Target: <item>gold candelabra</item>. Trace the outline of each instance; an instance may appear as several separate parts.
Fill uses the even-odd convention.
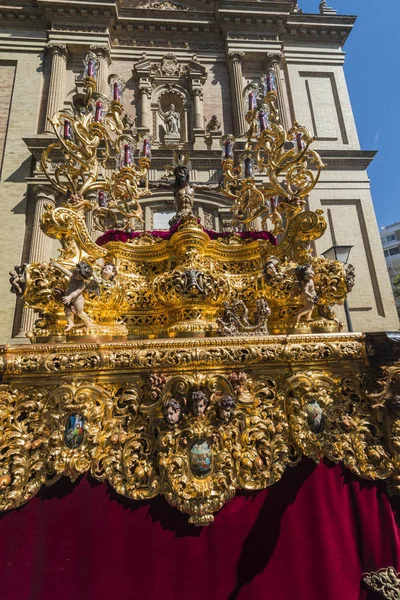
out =
[[[233,221],[247,225],[260,216],[264,231],[253,234],[211,235],[202,228],[192,210],[195,187],[190,184],[187,166],[181,165],[174,170],[175,181],[172,187],[177,209],[174,228],[162,238],[155,232],[114,234],[113,229],[134,230],[134,220],[142,220],[141,197],[149,194],[150,140],[145,136],[140,156],[135,163],[133,156],[138,140],[122,118],[124,81],[115,74],[111,79],[112,101],[96,92],[97,57],[91,53],[85,58],[84,103],[76,112],[58,111],[51,120],[57,139],[42,154],[42,167],[51,184],[64,198],[63,206],[48,205],[42,219],[41,226],[45,234],[61,241],[59,260],[22,266],[11,276],[12,290],[23,297],[25,304],[40,313],[30,339],[41,342],[67,340],[213,336],[337,332],[342,327],[332,311],[332,305],[343,303],[353,284],[354,274],[338,262],[312,256],[310,241],[320,238],[327,226],[321,211],[303,211],[307,196],[318,180],[323,163],[317,153],[310,148],[313,138],[306,128],[296,123],[287,133],[280,123],[273,80],[270,73],[264,82],[265,89],[257,101],[258,89],[249,94],[248,133],[240,165],[234,166],[233,136],[223,137],[223,182],[220,191],[234,200]],[[95,228],[108,232],[96,244],[90,237],[83,214],[90,210]],[[261,186],[255,181],[254,168],[267,175],[267,182]]]
[[[150,137],[142,137],[142,148],[136,164],[134,160],[134,152],[140,140],[125,130],[121,116],[123,112],[122,95],[126,83],[118,76],[113,76],[111,80],[112,100],[96,92],[96,74],[98,66],[98,58],[90,52],[84,60],[85,68],[85,76],[83,82],[85,93],[83,105],[72,112],[63,110],[56,113],[50,120],[58,141],[49,145],[42,154],[41,164],[43,171],[54,188],[65,197],[64,205],[75,211],[84,211],[93,210],[93,217],[96,228],[105,231],[110,228],[127,229],[131,227],[134,219],[143,220],[142,209],[139,203],[139,198],[151,194],[148,185],[148,172],[150,167],[151,150]],[[97,203],[87,199],[89,193],[94,191],[98,192]],[[110,167],[115,166],[110,177],[105,174]]]
[[[285,222],[287,227],[292,217],[298,214],[305,207],[305,200],[318,181],[321,169],[325,166],[317,152],[309,148],[315,139],[307,129],[296,121],[287,132],[280,122],[274,79],[270,72],[262,82],[261,88],[257,87],[249,94],[246,120],[249,125],[244,150],[240,158],[240,163],[235,167],[233,147],[236,139],[231,135],[226,135],[220,140],[223,150],[222,159],[223,181],[220,189],[224,195],[234,200],[233,211],[233,221],[240,224],[249,224],[258,217],[262,217],[262,228],[266,228],[269,220],[273,226],[271,233],[275,235],[284,232],[282,215],[286,217]],[[258,173],[267,175],[267,182],[258,187],[254,175],[255,169]],[[315,170],[310,169],[309,163],[314,164]]]

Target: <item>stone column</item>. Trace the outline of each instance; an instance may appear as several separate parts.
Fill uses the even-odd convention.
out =
[[[40,226],[41,220],[44,213],[46,204],[50,203],[55,206],[55,197],[54,192],[51,188],[41,185],[34,187],[35,197],[35,206],[33,223],[29,257],[29,263],[36,262],[43,262],[48,261],[51,257],[53,240],[44,234]],[[27,331],[32,331],[36,316],[32,308],[24,308],[21,321],[21,328],[18,337],[24,337]]]
[[[229,60],[229,65],[231,85],[232,102],[234,118],[234,133],[236,137],[240,137],[244,135],[246,131],[245,110],[243,96],[242,59],[244,55],[244,52],[232,52],[228,54]]]
[[[98,71],[96,76],[96,80],[97,84],[96,91],[101,94],[109,98],[111,93],[109,88],[108,79],[108,74],[109,66],[111,63],[110,54],[109,50],[107,46],[103,46],[99,47],[95,46],[90,46],[90,50],[97,56],[99,63]]]
[[[151,129],[151,117],[150,106],[151,90],[147,84],[140,84],[139,86],[141,99],[140,124],[141,128],[146,128],[149,132]]]
[[[195,88],[193,89],[194,111],[194,129],[204,129],[203,108],[203,93],[202,89]]]
[[[54,116],[55,112],[62,110],[65,97],[65,91],[67,60],[68,54],[66,45],[62,44],[58,44],[48,43],[46,47],[49,48],[52,54],[52,60],[47,105],[46,112],[46,116],[44,128],[44,132],[53,133],[53,129],[48,119]]]
[[[274,77],[276,84],[277,100],[277,104],[280,115],[280,120],[282,125],[286,130],[290,128],[288,116],[286,108],[285,97],[285,91],[282,85],[281,76],[280,65],[281,57],[278,55],[267,55],[265,63],[266,72],[268,75],[269,71]]]

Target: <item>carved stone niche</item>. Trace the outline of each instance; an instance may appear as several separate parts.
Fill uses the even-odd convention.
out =
[[[154,97],[151,107],[153,118],[153,137],[166,146],[172,146],[178,144],[186,144],[188,141],[188,131],[190,131],[190,103],[185,90],[171,86],[162,86],[155,90]]]
[[[205,67],[198,63],[196,56],[185,64],[179,62],[175,55],[167,53],[158,62],[151,62],[144,54],[140,61],[134,66],[134,75],[139,79],[140,105],[138,112],[140,119],[139,130],[151,132],[154,146],[175,147],[192,144],[196,147],[196,140],[204,138],[203,107],[203,86],[207,76]]]

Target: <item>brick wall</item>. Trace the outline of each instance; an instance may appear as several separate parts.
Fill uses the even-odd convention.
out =
[[[8,125],[12,94],[13,90],[15,74],[15,64],[0,63],[0,177],[2,166]]]
[[[208,121],[215,113],[221,122],[223,131],[227,133],[233,133],[233,121],[231,95],[230,78],[227,62],[218,61],[208,68],[208,75],[207,80],[204,86],[204,115]]]

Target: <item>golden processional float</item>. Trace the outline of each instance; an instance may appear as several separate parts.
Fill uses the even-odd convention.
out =
[[[87,472],[98,480],[108,481],[119,494],[142,501],[162,493],[170,504],[189,515],[189,522],[202,526],[212,522],[213,516],[239,489],[259,490],[278,482],[287,466],[295,466],[303,456],[343,463],[356,475],[371,480],[387,479],[391,493],[400,491],[400,370],[392,358],[396,340],[343,332],[332,308],[344,302],[354,283],[354,268],[313,254],[310,243],[322,236],[327,226],[321,210],[305,211],[307,199],[324,165],[311,146],[314,140],[307,129],[296,122],[288,132],[281,126],[272,72],[249,97],[248,131],[243,153],[235,155],[232,135],[222,137],[222,180],[219,191],[232,200],[234,233],[221,233],[204,230],[193,210],[195,186],[190,183],[185,155],[177,156],[171,188],[177,209],[168,232],[135,232],[135,222],[143,220],[140,200],[161,182],[148,182],[151,157],[150,137],[135,138],[123,128],[122,79],[113,77],[112,101],[96,92],[96,56],[85,57],[85,103],[78,112],[59,111],[51,120],[57,140],[42,153],[42,169],[62,201],[47,206],[41,225],[45,234],[61,242],[58,260],[17,266],[11,278],[12,288],[38,316],[30,336],[32,344],[0,347],[1,390],[0,403],[0,510],[10,510],[26,502],[42,488],[66,475],[73,480]],[[94,227],[104,233],[95,244],[85,223],[89,211]],[[254,172],[266,175],[258,186]]]

